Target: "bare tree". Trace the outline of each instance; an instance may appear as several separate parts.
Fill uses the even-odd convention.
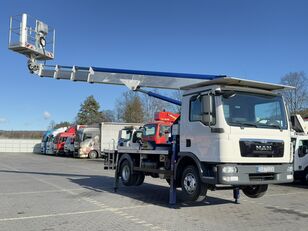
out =
[[[142,97],[141,97],[144,110],[144,121],[147,122],[151,121],[154,117],[154,113],[157,112],[167,110],[169,110],[170,105],[166,102],[162,100],[152,97],[149,96],[145,94],[143,94]],[[154,89],[153,92],[159,94],[159,91],[156,89]]]
[[[118,120],[130,123],[140,123],[144,122],[144,111],[141,98],[140,97],[137,93],[132,91],[127,91],[129,92],[124,92],[121,97],[117,101],[116,105],[117,118]]]
[[[282,91],[282,95],[283,95],[289,108],[291,114],[298,113],[304,109],[307,104],[308,91],[307,88],[307,78],[304,72],[290,72],[281,78],[280,82],[283,84],[295,87],[295,89],[289,89]]]

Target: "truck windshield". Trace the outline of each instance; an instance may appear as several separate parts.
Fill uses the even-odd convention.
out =
[[[132,130],[124,129],[120,131],[120,137],[122,140],[123,141],[127,141],[131,139],[132,134]]]
[[[144,126],[144,131],[143,136],[154,136],[156,133],[156,124],[148,124]]]
[[[273,95],[265,95],[249,93],[241,92],[236,92],[232,95],[228,94],[222,96],[223,108],[225,118],[227,122],[230,126],[249,127],[255,127],[275,129],[287,129],[287,125],[286,114],[284,104],[281,96]]]

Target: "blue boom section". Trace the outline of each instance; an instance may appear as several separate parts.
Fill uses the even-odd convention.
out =
[[[148,71],[136,70],[120,69],[108,68],[92,67],[92,68],[95,72],[112,73],[124,74],[135,75],[151,76],[162,77],[167,77],[180,78],[191,79],[210,80],[216,79],[217,78],[226,77],[226,75],[218,75],[198,74],[180,73],[166,72]]]
[[[153,92],[151,91],[147,91],[143,89],[138,89],[135,91],[137,91],[147,94],[149,96],[160,99],[161,100],[174,104],[180,106],[182,105],[181,101],[176,100],[169,97],[164,96]]]

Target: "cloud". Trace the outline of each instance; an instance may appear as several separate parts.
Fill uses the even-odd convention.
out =
[[[0,123],[5,123],[9,121],[5,118],[3,117],[2,117],[0,117]]]
[[[51,117],[51,113],[47,112],[49,111],[44,111],[43,114],[43,116],[45,120],[49,120]]]

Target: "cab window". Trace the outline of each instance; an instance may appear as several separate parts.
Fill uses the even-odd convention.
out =
[[[143,136],[154,136],[156,132],[156,125],[154,124],[147,124],[149,125],[145,125],[144,128],[144,132]]]
[[[202,98],[199,94],[198,96],[195,96],[191,97],[190,102],[189,120],[192,122],[197,121],[203,122],[202,121]],[[213,121],[211,124],[211,125],[215,125],[216,123],[215,102],[214,97],[213,95],[212,98],[212,111]],[[207,123],[206,125],[208,126]]]

